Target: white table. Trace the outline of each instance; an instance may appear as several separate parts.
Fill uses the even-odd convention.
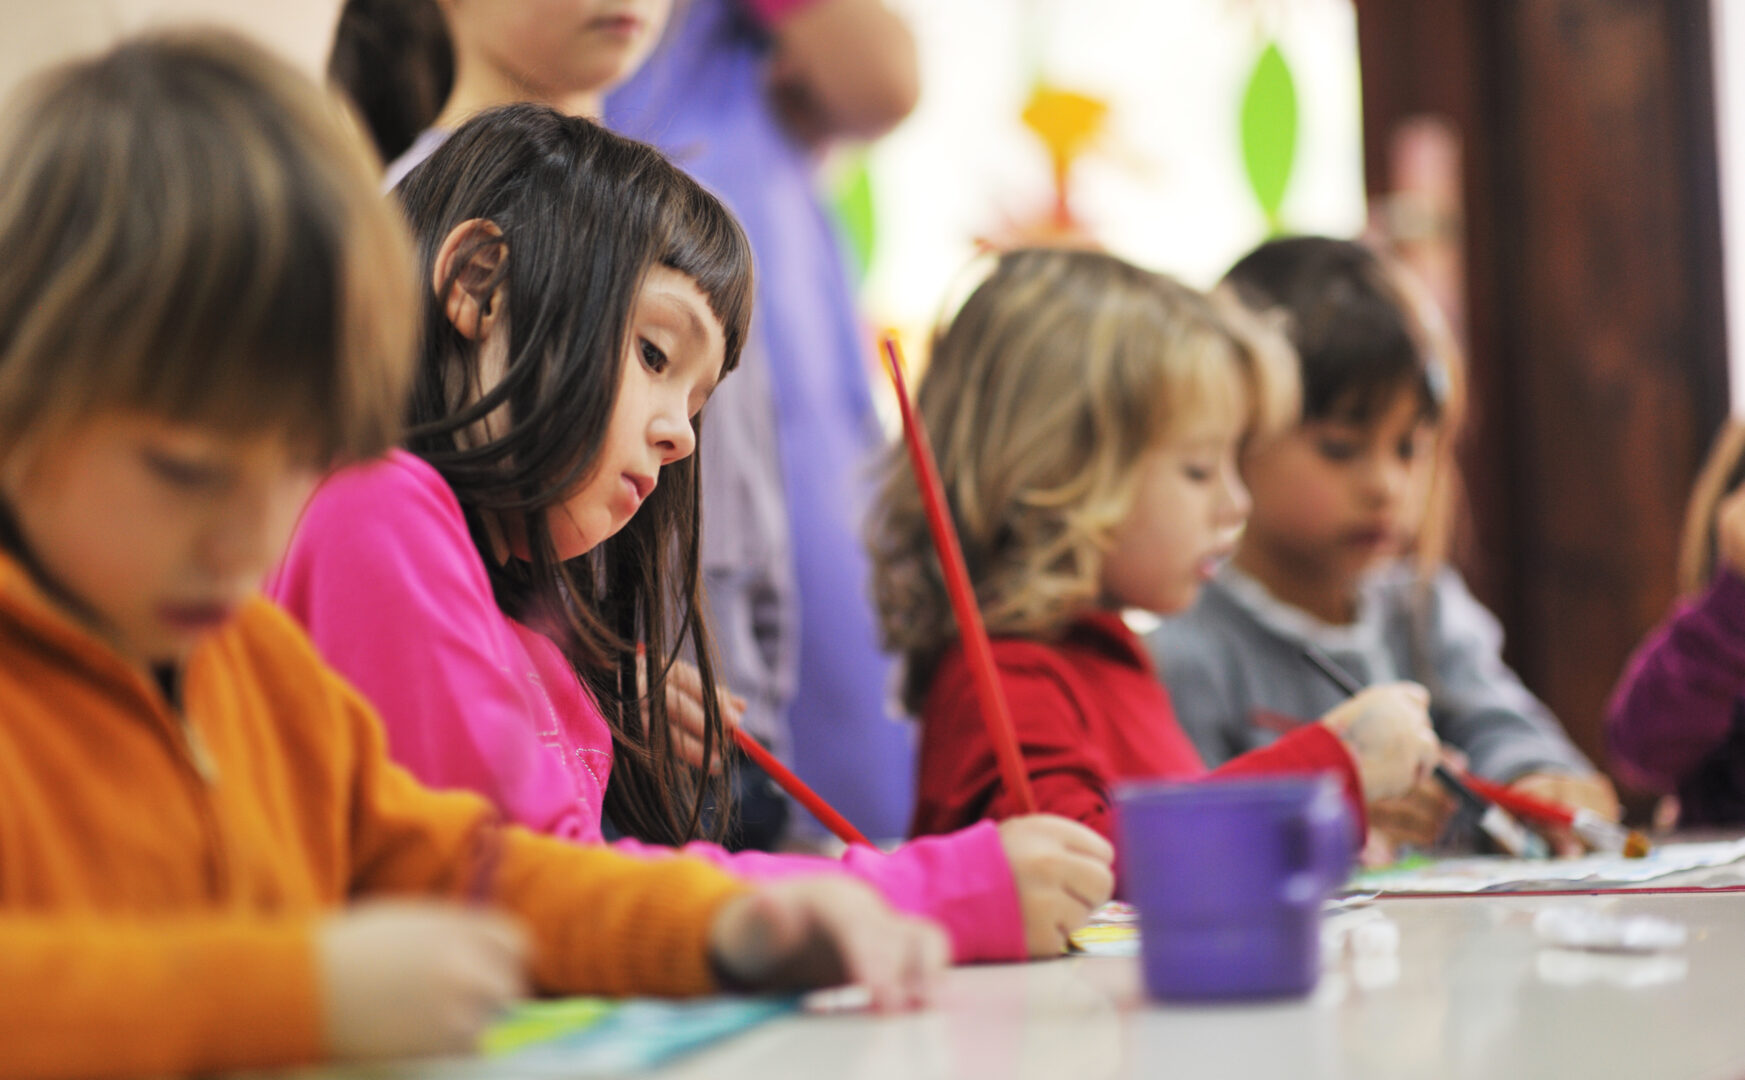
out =
[[[1377,901],[1375,906],[1401,929],[1397,962],[1344,960],[1328,970],[1313,997],[1292,1003],[1190,1008],[1149,1004],[1141,993],[1137,960],[1079,957],[1044,963],[959,969],[950,973],[933,1010],[899,1017],[802,1016],[778,1020],[660,1071],[666,1080],[778,1080],[789,1077],[867,1080],[1001,1077],[1076,1080],[1122,1077],[1361,1078],[1471,1077],[1480,1080],[1549,1077],[1737,1078],[1745,1075],[1745,894],[1634,895],[1584,897],[1491,896]],[[1689,927],[1691,942],[1680,950],[1643,958],[1543,948],[1532,933],[1532,915],[1547,905],[1569,903],[1672,918]]]

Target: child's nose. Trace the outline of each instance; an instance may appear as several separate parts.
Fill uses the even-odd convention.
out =
[[[1366,494],[1373,500],[1379,502],[1390,502],[1402,497],[1408,486],[1410,470],[1408,465],[1396,459],[1390,454],[1375,460],[1367,471]]]
[[[1249,492],[1237,471],[1233,468],[1226,471],[1226,481],[1223,488],[1223,497],[1220,502],[1221,524],[1238,525],[1245,521],[1252,509],[1252,502]]]
[[[662,466],[687,458],[695,449],[696,435],[688,414],[684,409],[664,409],[653,418],[650,427],[650,440],[660,454]]]

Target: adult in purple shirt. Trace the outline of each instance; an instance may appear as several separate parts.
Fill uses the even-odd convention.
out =
[[[723,669],[734,691],[771,712],[766,724],[749,714],[746,726],[766,737],[822,795],[871,836],[903,835],[913,796],[913,734],[887,710],[890,662],[878,648],[861,527],[870,490],[867,466],[882,440],[872,406],[868,338],[858,316],[841,244],[819,201],[815,174],[818,147],[825,139],[879,135],[912,110],[917,92],[915,44],[905,25],[878,0],[694,0],[638,75],[608,96],[607,126],[660,147],[731,206],[750,237],[758,269],[757,307],[744,376],[761,359],[768,379],[744,378],[732,402],[713,402],[709,420],[726,428],[728,410],[753,419],[739,428],[767,434],[755,443],[715,435],[705,476],[705,565]]]

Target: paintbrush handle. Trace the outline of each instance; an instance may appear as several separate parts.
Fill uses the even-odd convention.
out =
[[[1464,779],[1474,791],[1504,807],[1516,815],[1549,824],[1564,826],[1573,826],[1577,811],[1566,805],[1514,790],[1503,785],[1467,773]]]
[[[893,335],[883,337],[883,349],[901,413],[905,439],[958,628],[975,681],[979,701],[1005,785],[1014,794],[1023,813],[1035,813],[1037,805],[1020,752],[1010,711],[998,679],[990,642],[977,604],[958,537],[946,511],[943,487],[927,438],[915,416],[905,381],[899,347]]]
[[[874,847],[870,840],[796,775],[789,770],[753,737],[738,726],[730,726],[738,747],[792,797],[810,812],[837,837],[846,843]]]

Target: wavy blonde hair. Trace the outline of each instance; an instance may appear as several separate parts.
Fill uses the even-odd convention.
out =
[[[1678,588],[1681,595],[1692,596],[1706,589],[1715,576],[1718,544],[1716,529],[1719,504],[1745,480],[1745,418],[1730,417],[1718,433],[1695,483],[1687,506],[1678,567]]]
[[[1048,638],[1099,600],[1102,563],[1114,530],[1132,510],[1142,454],[1168,436],[1182,417],[1221,402],[1242,401],[1252,435],[1273,432],[1294,419],[1297,401],[1294,360],[1282,340],[1229,299],[1205,294],[1104,253],[1034,248],[1006,253],[935,338],[916,407],[936,454],[945,492],[985,622],[991,633]],[[898,443],[886,452],[868,538],[883,645],[904,657],[904,705],[916,712],[939,659],[958,634],[905,448]]]

